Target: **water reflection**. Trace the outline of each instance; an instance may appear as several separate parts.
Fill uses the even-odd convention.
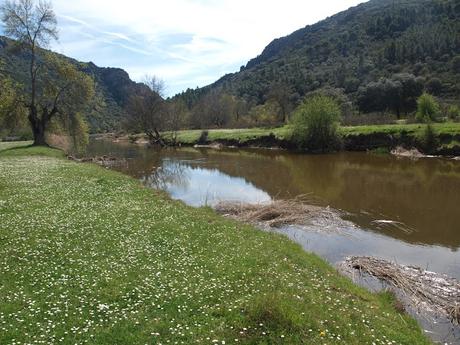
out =
[[[191,166],[192,162],[178,162],[174,160],[164,159],[162,165],[151,174],[141,178],[146,184],[154,188],[164,190],[174,199],[181,200],[192,206],[214,205],[222,201],[232,201],[252,203],[259,203],[271,201],[271,197],[265,192],[257,188],[243,178],[232,177],[223,173],[216,169],[207,169]]]
[[[322,237],[323,242],[314,237],[306,239],[322,254],[327,252],[331,261],[349,254],[377,255],[398,260],[402,263],[416,264],[460,277],[460,162],[437,159],[426,159],[418,161],[363,153],[347,153],[314,156],[267,150],[212,150],[187,148],[175,150],[171,149],[158,151],[134,145],[93,140],[89,149],[92,156],[104,154],[127,158],[128,164],[116,168],[144,181],[147,185],[167,191],[173,198],[180,199],[194,206],[212,204],[221,200],[239,200],[249,202],[261,202],[276,198],[285,198],[308,195],[318,204],[346,211],[350,215],[346,217],[364,230],[358,239]]]

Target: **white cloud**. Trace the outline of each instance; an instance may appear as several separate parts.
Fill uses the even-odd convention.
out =
[[[274,39],[292,32],[362,2],[364,0],[325,0],[318,2],[299,0],[270,1],[256,0],[251,1],[243,0],[133,0],[129,1],[99,0],[80,0],[76,1],[54,0],[53,4],[59,19],[61,40],[54,48],[61,52],[86,61],[91,60],[100,65],[125,68],[135,79],[146,73],[154,72],[166,80],[170,87],[170,93],[175,93],[188,86],[193,87],[218,79],[222,73],[233,72],[250,59],[260,54],[264,47]]]

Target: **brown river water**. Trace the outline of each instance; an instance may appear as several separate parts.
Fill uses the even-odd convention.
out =
[[[349,152],[324,155],[309,155],[275,150],[257,149],[226,149],[220,150],[187,148],[159,150],[126,143],[115,143],[104,140],[91,140],[87,156],[107,155],[125,159],[112,167],[139,179],[149,186],[165,190],[172,198],[181,200],[192,206],[211,205],[221,201],[264,202],[269,200],[305,196],[316,204],[344,211],[347,219],[354,223],[357,228],[327,233],[316,231],[307,231],[292,227],[278,230],[303,246],[305,250],[313,252],[323,257],[332,264],[337,264],[349,255],[366,255],[379,257],[407,265],[414,265],[460,279],[460,161],[432,158],[414,160],[378,154]],[[421,325],[435,341],[444,344],[460,344],[460,328],[440,319],[436,321],[419,318]]]

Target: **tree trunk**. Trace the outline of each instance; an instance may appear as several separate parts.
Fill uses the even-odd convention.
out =
[[[166,147],[166,145],[161,136],[160,132],[156,129],[154,129],[155,135],[156,135],[157,143],[159,143],[160,146],[165,147]]]
[[[34,139],[33,146],[50,146],[46,143],[45,134],[46,124],[38,118],[33,118],[31,115],[29,118]]]
[[[289,121],[287,111],[282,110],[284,111],[282,111],[283,115],[283,124],[288,124]]]
[[[162,141],[161,135],[157,129],[152,130],[154,131],[150,131],[146,132],[147,136],[149,137],[150,145],[158,145],[162,147],[166,147],[166,145],[163,140]]]

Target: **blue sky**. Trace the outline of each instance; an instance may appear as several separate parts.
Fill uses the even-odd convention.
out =
[[[173,95],[189,87],[205,86],[227,73],[236,71],[250,59],[260,54],[264,47],[275,38],[280,37],[362,2],[364,0],[324,0],[320,1],[294,0],[273,1],[265,0],[134,0],[127,1],[106,0],[54,0],[53,5],[58,18],[60,36],[59,43],[53,44],[51,49],[85,62],[91,61],[100,66],[119,67],[125,69],[134,80],[142,80],[145,75],[155,75],[164,80],[167,86],[166,95]]]

